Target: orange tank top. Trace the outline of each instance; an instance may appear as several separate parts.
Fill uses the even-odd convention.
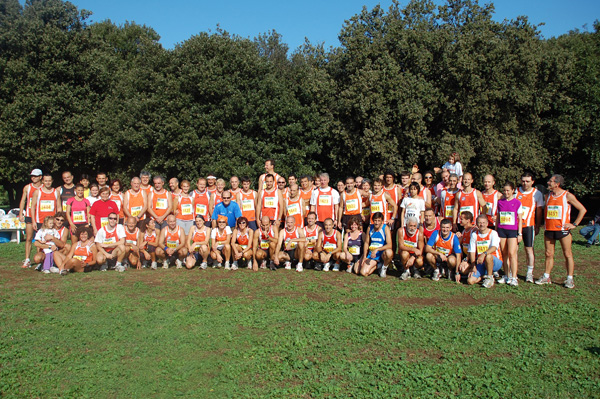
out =
[[[178,209],[177,219],[186,221],[190,221],[194,219],[194,215],[193,208],[194,206],[192,198],[189,196],[184,196],[182,193],[178,198],[178,202],[177,211]]]
[[[491,244],[491,236],[494,230],[489,229],[487,234],[482,237],[477,230],[474,230],[473,234],[476,234],[476,250],[477,256],[488,250]],[[502,256],[498,248],[491,254],[496,257],[500,260],[502,260]]]
[[[318,226],[315,225],[313,230],[311,231],[308,230],[308,226],[303,227],[307,243],[307,249],[312,250],[313,250],[316,244],[316,242],[318,238],[319,230]]]
[[[204,217],[205,222],[210,221],[209,208],[210,195],[208,191],[201,193],[199,191],[195,190],[193,194],[193,198],[194,218],[198,215],[200,215]]]
[[[241,202],[240,207],[242,212],[242,216],[246,218],[250,222],[256,220],[256,211],[255,206],[256,196],[256,192],[252,190],[247,193],[242,192],[244,191],[240,191],[240,196]]]
[[[384,216],[384,222],[388,221],[388,203],[385,198],[385,191],[383,191],[379,194],[371,194],[369,198],[370,198],[370,203],[371,223],[373,223],[373,215],[377,212],[381,212]]]
[[[200,242],[204,242],[206,239],[206,234],[205,230],[206,230],[203,226],[202,230],[198,230],[198,229],[195,225],[194,227],[194,233],[193,238],[192,238],[194,243]]]
[[[136,227],[133,232],[130,232],[128,228],[126,226],[125,228],[125,234],[126,232],[125,242],[128,244],[137,245],[137,241],[139,234],[139,229]]]
[[[442,255],[448,256],[454,253],[454,249],[453,245],[454,241],[454,233],[451,232],[447,240],[444,240],[442,236],[441,231],[439,231],[437,239],[434,245],[434,250],[439,253],[444,254]]]
[[[486,203],[487,207],[487,213],[486,213],[488,220],[488,226],[494,226],[493,217],[497,215],[498,191],[494,189],[491,194],[487,194],[483,192],[482,193],[483,198]]]
[[[34,194],[41,186],[36,188],[31,182],[27,187],[27,194],[25,208],[25,216],[27,217],[31,217],[31,211],[32,199]]]
[[[393,184],[392,188],[388,189],[384,187],[383,190],[385,193],[389,194],[393,202],[397,207],[398,205],[399,200],[398,195],[397,184]],[[389,220],[393,215],[392,212],[388,210],[387,215],[387,219],[385,220]]]
[[[441,210],[441,214],[442,218],[452,219],[455,205],[455,198],[458,192],[458,189],[451,193],[448,189],[444,189],[441,194],[441,203],[442,201]]]
[[[276,187],[269,192],[267,190],[263,190],[262,202],[262,206],[261,217],[266,216],[272,221],[276,219],[279,212],[279,191]]]
[[[549,231],[562,231],[565,224],[570,223],[570,211],[571,207],[567,200],[567,192],[566,190],[557,196],[554,196],[551,191],[547,196],[545,211],[545,229]]]
[[[304,221],[302,215],[303,200],[300,196],[296,200],[292,200],[288,197],[286,200],[286,216],[293,216],[295,220],[295,226],[300,228],[304,227]]]
[[[462,190],[457,194],[459,197],[459,210],[458,214],[464,211],[468,211],[472,213],[475,220],[479,214],[479,204],[477,194],[477,189],[472,189],[471,193],[466,193]]]
[[[248,232],[242,233],[239,230],[237,233],[236,242],[237,244],[242,246],[245,249],[249,244],[249,237]]]
[[[138,193],[133,192],[130,188],[126,193],[128,201],[128,211],[133,217],[137,217],[141,220],[145,219],[145,214],[141,214],[144,205],[144,201],[141,189]]]
[[[284,229],[285,234],[284,239],[284,247],[291,240],[299,238],[298,229],[298,227],[294,227],[293,231],[291,232],[290,232],[286,229]],[[289,247],[293,249],[296,248],[297,243],[293,242]]]
[[[54,216],[57,210],[56,207],[57,197],[57,190],[54,188],[52,188],[50,193],[47,193],[42,187],[40,189],[36,206],[36,223],[43,223],[45,217],[50,216]]]
[[[420,232],[417,228],[416,232],[412,235],[413,236],[409,235],[408,231],[406,227],[403,227],[404,231],[403,232],[403,242],[405,246],[410,248],[412,249],[408,252],[410,253],[414,253],[414,249],[418,248],[418,243]]]
[[[168,226],[167,228],[165,236],[165,245],[169,248],[175,248],[179,246],[182,235],[181,232],[181,227],[177,226],[174,232],[172,232],[170,230]]]
[[[310,209],[310,201],[312,194],[312,190],[310,189],[306,192],[301,189],[300,190],[300,197],[302,198],[303,202],[305,205],[305,210],[308,212]]]
[[[81,242],[77,242],[77,245],[75,249],[73,254],[73,258],[77,259],[85,263],[91,263],[93,260],[93,253],[91,249],[91,245],[95,244],[92,242],[86,246],[81,246]]]
[[[535,188],[532,188],[531,192],[527,194],[522,192],[519,186],[517,194],[517,199],[521,202],[523,211],[523,217],[522,227],[529,227],[535,225],[535,215],[538,205],[535,201],[535,194],[539,191]]]
[[[323,192],[319,187],[317,190],[316,206],[315,208],[317,216],[317,221],[324,222],[328,218],[335,220],[336,218],[334,214],[335,205],[333,199],[333,188],[329,187]]]
[[[150,201],[152,209],[158,217],[163,216],[168,210],[168,198],[170,193],[165,190],[160,194],[153,190],[152,189],[151,194],[151,201]]]
[[[358,190],[355,190],[354,193],[350,194],[345,191],[341,194],[344,200],[344,206],[343,215],[360,215],[362,209],[361,205],[362,203],[360,194]]]

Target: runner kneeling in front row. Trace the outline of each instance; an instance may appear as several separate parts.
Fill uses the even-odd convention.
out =
[[[186,268],[189,269],[193,268],[196,263],[201,260],[200,269],[207,269],[208,266],[207,261],[210,253],[209,242],[211,234],[211,229],[205,225],[205,220],[203,215],[197,214],[195,218],[195,224],[191,227],[187,237],[188,253],[186,260]]]
[[[424,248],[424,235],[422,229],[418,227],[418,221],[416,217],[409,217],[407,220],[407,226],[399,228],[397,235],[398,243],[398,250],[404,270],[400,277],[403,280],[407,280],[411,278],[411,273],[413,278],[420,279],[421,275],[419,271],[423,268],[424,262],[423,252]]]
[[[274,258],[274,263],[277,267],[283,260],[286,269],[291,270],[292,262],[295,258],[298,262],[296,266],[296,272],[303,272],[303,267],[302,263],[305,252],[306,239],[305,238],[303,229],[296,226],[296,218],[293,216],[287,216],[286,221],[285,228],[280,232]]]
[[[345,234],[343,247],[343,251],[340,255],[340,261],[346,263],[347,267],[346,272],[351,273],[353,271],[358,274],[360,266],[364,257],[363,246],[366,239],[365,233],[361,231],[362,223],[362,219],[360,215],[354,215],[349,218],[346,224],[348,229]]]
[[[156,248],[158,244],[158,239],[160,235],[160,230],[156,229],[156,224],[153,218],[147,218],[137,222],[141,224],[142,236],[142,241],[140,244],[140,252],[143,257],[143,267],[147,267],[149,261],[153,270],[157,270],[156,253]]]
[[[339,271],[339,263],[342,247],[342,242],[341,233],[337,230],[334,229],[334,221],[330,218],[326,218],[323,223],[325,228],[319,233],[319,237],[317,241],[316,249],[319,254],[320,265],[315,266],[315,270],[330,271],[331,261],[335,261],[333,271]],[[322,269],[321,268],[321,264],[323,264]]]
[[[362,262],[358,271],[361,276],[367,276],[379,269],[379,276],[383,278],[386,277],[387,267],[391,263],[393,256],[391,229],[384,223],[384,216],[382,212],[375,212],[372,217],[373,223],[368,229],[363,246],[363,253],[367,255]]]
[[[233,252],[232,256],[233,256],[232,270],[237,270],[238,266],[238,261],[243,261],[247,262],[247,268],[251,270],[253,263],[253,253],[254,231],[249,227],[249,223],[246,217],[239,217],[236,222],[236,227],[233,232],[231,242]]]
[[[232,232],[228,224],[228,217],[223,215],[219,215],[216,222],[217,227],[212,229],[211,234],[211,242],[212,242],[210,255],[213,260],[218,262],[215,266],[213,262],[213,268],[216,267],[220,268],[224,261],[225,270],[230,270],[231,244],[230,246]]]
[[[432,272],[432,280],[439,281],[443,269],[450,280],[451,277],[451,270],[455,270],[461,259],[461,246],[459,238],[452,231],[452,221],[444,218],[440,224],[440,230],[434,232],[428,241],[425,247],[425,259],[428,267],[425,271],[425,276]]]
[[[97,256],[97,250],[94,242],[93,231],[91,227],[87,226],[78,226],[73,237],[75,239],[70,251],[65,257],[57,253],[55,260],[61,275],[65,275],[71,271],[76,272],[90,272],[96,264]]]
[[[167,216],[167,224],[161,231],[160,237],[158,241],[158,247],[156,247],[156,255],[158,258],[163,260],[163,269],[168,269],[170,264],[174,261],[178,269],[183,267],[183,263],[182,261],[187,255],[188,251],[187,251],[185,231],[181,226],[177,225],[176,218],[173,214],[172,215]]]
[[[260,224],[259,229],[255,232],[253,244],[254,258],[254,264],[253,269],[258,271],[258,262],[260,262],[260,268],[262,269],[266,268],[267,259],[270,259],[270,270],[276,270],[273,262],[275,250],[278,240],[278,229],[272,225],[268,216],[263,216],[260,220]]]
[[[483,287],[488,288],[492,287],[494,284],[493,272],[499,271],[502,266],[502,258],[499,250],[500,240],[497,232],[488,228],[488,217],[484,214],[480,214],[476,220],[477,230],[472,233],[469,248],[469,264],[463,261],[459,267],[461,273],[468,273],[468,285],[479,283],[483,278]]]

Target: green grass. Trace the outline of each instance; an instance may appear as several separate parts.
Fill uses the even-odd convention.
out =
[[[557,284],[542,287],[523,283],[517,288],[497,286],[489,290],[441,281],[437,283],[427,280],[403,282],[392,276],[384,280],[374,276],[364,279],[342,273],[321,273],[310,270],[300,274],[291,271],[263,272],[211,270],[156,270],[77,274],[65,276],[47,275],[19,268],[24,245],[3,244],[0,248],[0,395],[7,397],[210,397],[214,398],[245,397],[374,398],[405,397],[480,397],[505,398],[509,397],[570,398],[598,397],[600,391],[599,276],[598,272],[600,247],[586,249],[576,236],[576,288],[570,291]],[[553,278],[559,283],[564,277],[564,267],[559,252]],[[538,239],[536,277],[542,272],[542,239]]]

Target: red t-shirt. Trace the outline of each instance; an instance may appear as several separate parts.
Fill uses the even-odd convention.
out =
[[[114,201],[110,200],[106,201],[98,200],[92,206],[90,210],[90,215],[93,215],[95,217],[95,221],[96,229],[99,230],[102,226],[104,222],[105,226],[108,222],[108,215],[113,212],[119,215],[119,209],[117,205]]]

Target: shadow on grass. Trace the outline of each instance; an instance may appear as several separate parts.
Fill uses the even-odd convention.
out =
[[[586,350],[592,354],[598,356],[600,356],[600,347],[587,347]]]

